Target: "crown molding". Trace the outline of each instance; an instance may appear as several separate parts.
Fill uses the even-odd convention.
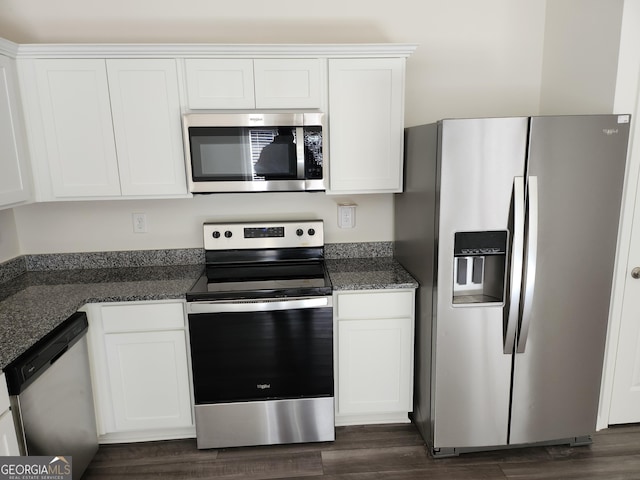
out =
[[[338,58],[343,57],[409,57],[418,46],[414,44],[200,44],[110,44],[23,44],[17,45],[10,42],[2,41],[17,47],[17,56],[23,58],[131,58],[139,57],[150,58],[173,57],[191,58],[224,57],[236,58],[287,57],[298,57],[305,56]],[[1,50],[4,43],[0,43]]]
[[[12,42],[6,39],[0,38],[0,54],[7,55],[15,58],[18,51],[19,45]]]

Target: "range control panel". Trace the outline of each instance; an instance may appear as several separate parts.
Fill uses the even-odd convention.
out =
[[[270,248],[322,247],[324,243],[323,220],[307,220],[305,221],[261,222],[225,223],[205,223],[203,226],[205,250],[253,249]]]

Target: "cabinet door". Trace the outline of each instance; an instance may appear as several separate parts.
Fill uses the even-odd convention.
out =
[[[180,331],[169,331],[109,334],[105,336],[106,353],[112,397],[116,431],[126,431],[191,426],[192,422],[185,333]]]
[[[181,115],[176,65],[175,60],[167,59],[152,60],[148,59],[107,60],[107,69],[122,195],[157,195],[186,194],[185,168],[181,132]]]
[[[255,59],[254,64],[255,88],[255,97],[256,108],[301,108],[316,109],[321,107],[321,71],[319,59]]]
[[[412,376],[412,320],[408,318],[392,319],[338,320],[338,400],[337,413],[342,415],[399,412],[411,412]]]
[[[9,398],[4,373],[0,373],[0,456],[16,456],[20,455],[12,414],[9,408]]]
[[[15,61],[5,56],[0,55],[0,172],[0,206],[9,205],[28,200],[30,195],[29,183],[26,177],[26,167],[27,163],[23,123],[19,102],[15,69]]]
[[[82,59],[65,60],[55,59],[41,59],[35,61],[36,78],[46,145],[46,153],[50,170],[54,197],[111,196],[120,195],[120,189],[106,70],[104,60]]]
[[[330,191],[338,193],[357,193],[400,192],[402,188],[402,177],[404,77],[405,58],[390,58],[386,59],[329,59],[330,171]]]
[[[4,414],[0,415],[0,456],[16,456],[20,455],[15,429],[12,415],[10,411],[6,411]]]
[[[188,106],[192,109],[248,109],[255,108],[255,100],[253,74],[253,61],[249,59],[186,59],[185,63],[188,98]]]

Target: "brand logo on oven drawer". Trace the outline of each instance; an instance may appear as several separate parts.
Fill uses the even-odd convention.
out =
[[[269,389],[271,388],[271,384],[267,384],[266,383],[262,384],[257,384],[256,387],[261,390]]]

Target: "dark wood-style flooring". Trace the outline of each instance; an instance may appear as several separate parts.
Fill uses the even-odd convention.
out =
[[[584,447],[553,446],[464,454],[459,457],[434,460],[429,455],[416,429],[411,424],[345,427],[336,428],[336,442],[326,443],[220,449],[216,450],[197,450],[195,440],[186,440],[114,445],[102,445],[82,480],[127,479],[254,479],[284,479],[299,478],[325,480],[478,479],[516,479],[520,480],[557,479],[640,479],[640,425],[609,428],[596,434],[592,445]]]

